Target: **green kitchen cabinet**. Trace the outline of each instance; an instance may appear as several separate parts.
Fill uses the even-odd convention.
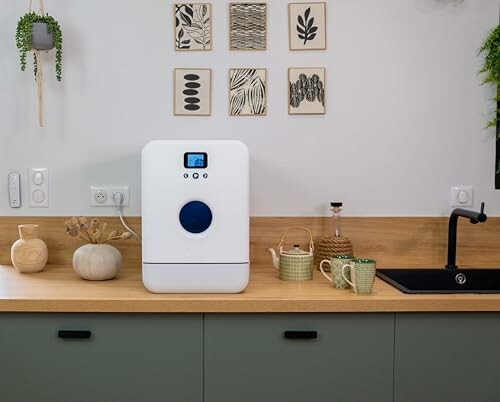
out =
[[[500,401],[500,313],[382,313],[276,314],[107,314],[1,313],[0,318],[0,402],[261,402],[493,402]]]
[[[394,380],[395,402],[493,402],[500,401],[500,313],[408,313],[406,314],[396,314],[395,329],[395,376]]]
[[[205,402],[302,402],[306,401],[323,402],[389,402],[393,400],[393,370],[394,314],[357,314],[215,314],[205,315],[204,341],[205,357]],[[285,337],[285,331],[290,338]]]
[[[0,314],[0,401],[5,402],[196,402],[203,402],[203,315],[127,314]]]

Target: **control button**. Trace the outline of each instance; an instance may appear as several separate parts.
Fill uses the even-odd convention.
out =
[[[43,182],[43,177],[42,173],[38,172],[35,172],[33,175],[33,183],[36,185],[41,185]]]
[[[205,172],[203,175],[203,178],[207,178],[208,176],[207,172],[206,174]]]
[[[35,190],[32,194],[33,201],[37,203],[41,203],[43,202],[45,197],[43,191],[39,190]]]
[[[184,205],[181,209],[179,215],[179,220],[183,228],[188,232],[196,234],[201,233],[208,229],[210,226],[213,218],[211,210],[206,204],[200,201],[191,201]]]
[[[194,179],[198,179],[199,178],[199,174],[197,173],[193,173],[193,177]]]
[[[460,190],[457,196],[457,198],[458,202],[462,204],[467,202],[468,200],[468,195],[466,191],[464,190]]]
[[[189,176],[189,174],[188,173],[184,173],[183,177],[184,175],[184,178],[188,178]]]

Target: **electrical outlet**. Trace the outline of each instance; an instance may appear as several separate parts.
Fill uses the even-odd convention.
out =
[[[122,206],[129,207],[129,186],[90,186],[90,206],[97,207],[115,207],[116,205],[113,198],[114,193],[119,192],[123,194],[123,199]]]
[[[107,192],[102,190],[95,190],[94,194],[93,195],[94,200],[97,205],[101,205],[105,204],[108,198],[107,196]]]

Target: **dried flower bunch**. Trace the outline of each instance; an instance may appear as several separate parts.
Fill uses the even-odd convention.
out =
[[[99,220],[96,218],[91,218],[89,225],[87,217],[72,217],[65,221],[66,231],[70,237],[78,237],[91,244],[106,244],[108,241],[124,239],[122,240],[130,239],[133,235],[129,232],[121,232],[114,230],[106,234],[107,227],[107,223],[100,224]]]

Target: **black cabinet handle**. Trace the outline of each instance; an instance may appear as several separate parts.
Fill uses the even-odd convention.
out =
[[[284,333],[284,337],[288,339],[317,339],[318,335],[317,331],[313,330],[309,330],[311,331],[285,331]]]
[[[58,337],[62,339],[89,339],[91,336],[91,331],[87,330],[59,330],[58,333]]]

